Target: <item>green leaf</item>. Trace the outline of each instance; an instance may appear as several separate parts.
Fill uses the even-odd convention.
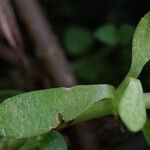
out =
[[[35,150],[39,148],[41,142],[44,138],[46,135],[41,135],[31,138],[26,139],[26,140],[22,146],[20,146],[19,150]]]
[[[139,80],[132,78],[128,78],[126,83],[125,83],[126,85],[123,90],[122,93],[120,100],[119,107],[119,114],[121,118],[124,123],[128,128],[130,130],[134,132],[136,132],[142,129],[145,123],[146,119],[145,102],[143,99],[143,92],[141,84]]]
[[[76,26],[71,26],[73,27],[68,27],[66,31],[65,30],[64,39],[64,44],[67,51],[70,55],[71,56],[80,56],[86,54],[89,50],[89,49],[93,43],[93,39],[92,35],[90,31],[84,28]]]
[[[142,130],[145,138],[148,144],[150,145],[150,120],[148,118],[145,124],[143,129]]]
[[[107,56],[108,56],[111,51],[111,49],[107,48],[103,48],[105,49],[101,49],[94,53],[86,56],[86,57],[79,59],[76,60],[72,62],[72,67],[77,77],[84,82],[93,83],[94,81],[94,83],[98,81],[99,81],[100,77],[100,76],[105,68],[107,67],[108,69],[108,66],[105,61]]]
[[[51,131],[53,132],[49,132],[51,133],[47,135],[43,140],[41,144],[41,150],[67,150],[67,145],[62,135],[55,131]]]
[[[113,114],[112,103],[109,102],[112,100],[108,99],[105,99],[101,101],[96,103],[90,107],[90,108],[83,112],[77,117],[76,117],[72,123],[74,123],[72,124],[78,123],[82,121],[82,122],[85,121],[92,119],[94,119],[104,116]]]
[[[113,86],[107,85],[90,85],[88,86],[77,86],[70,88],[59,88],[36,91],[31,92],[18,95],[10,98],[4,101],[0,106],[0,134],[6,136],[21,138],[31,137],[37,135],[46,133],[52,129],[58,127],[61,123],[66,122],[72,121],[74,119],[89,108],[96,103],[101,101],[102,99],[109,98],[114,99],[115,90]]]
[[[50,133],[38,136],[32,138],[28,138],[24,144],[18,149],[21,150],[34,150],[38,149],[43,150],[67,150],[67,146],[65,141],[62,135],[55,131],[51,131]]]
[[[107,45],[111,46],[115,46],[118,42],[118,36],[116,28],[112,25],[108,24],[109,25],[104,25],[99,27],[95,32],[94,34],[95,38],[101,42],[102,42]]]
[[[134,77],[137,78],[141,72],[144,66],[150,59],[150,12],[148,12],[141,20],[138,25],[135,32],[133,39],[132,54],[132,62],[130,70],[128,76]]]
[[[76,60],[72,62],[72,67],[77,77],[83,81],[87,81],[92,83],[98,81],[99,79],[102,66],[101,67],[102,63],[102,59],[103,59],[101,51],[100,51],[96,53],[95,52],[92,56],[91,54],[86,56],[86,57]]]

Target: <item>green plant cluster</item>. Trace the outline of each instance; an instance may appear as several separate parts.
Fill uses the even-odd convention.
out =
[[[70,88],[58,88],[36,91],[21,94],[8,98],[0,104],[0,134],[3,136],[2,139],[9,137],[5,141],[5,146],[14,145],[15,148],[20,148],[21,150],[32,149],[39,147],[43,150],[50,149],[59,149],[66,150],[67,148],[64,140],[61,135],[54,131],[50,131],[56,128],[62,128],[83,121],[104,116],[109,115],[119,116],[128,129],[133,132],[143,131],[144,135],[150,145],[150,122],[148,118],[145,110],[150,108],[150,93],[144,93],[143,90],[142,85],[138,77],[142,70],[144,66],[150,59],[150,11],[142,18],[137,27],[133,38],[132,55],[132,60],[131,67],[128,74],[120,85],[117,89],[110,85],[105,84],[99,85],[81,85]],[[110,40],[111,44],[115,42]],[[9,139],[11,138],[17,138],[15,139]],[[104,35],[103,31],[101,34]],[[114,30],[110,28],[109,30]]]
[[[99,83],[100,79],[104,81],[107,80],[107,82],[113,78],[116,78],[114,73],[112,72],[118,72],[117,74],[123,73],[128,71],[129,64],[128,57],[130,56],[130,52],[129,50],[132,39],[133,34],[134,32],[134,28],[133,26],[129,24],[125,24],[118,26],[112,25],[114,24],[107,24],[109,23],[99,26],[96,30],[92,31],[82,26],[76,25],[68,26],[64,31],[63,38],[63,42],[65,49],[67,53],[71,59],[71,65],[74,72],[77,77],[80,81],[80,82],[88,84],[91,83]],[[111,63],[108,59],[112,55],[114,55],[116,49],[118,50],[117,52],[120,58],[116,58],[120,62],[119,66],[120,66],[116,71],[115,65]],[[117,82],[119,83],[118,79],[117,77]],[[103,74],[107,74],[106,76]],[[119,50],[122,49],[121,51]]]

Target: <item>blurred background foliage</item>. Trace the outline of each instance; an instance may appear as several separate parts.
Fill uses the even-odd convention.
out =
[[[86,0],[42,0],[41,3],[46,13],[48,18],[53,22],[53,26],[59,37],[63,46],[66,51],[66,53],[70,59],[71,65],[74,71],[80,82],[85,84],[94,83],[110,83],[116,86],[121,82],[125,75],[128,71],[130,66],[131,56],[132,37],[136,26],[141,17],[147,12],[149,11],[149,1],[145,0],[144,1],[136,0],[131,1],[129,0],[104,0],[92,0],[94,1]],[[148,84],[150,80],[145,78],[145,73],[142,73],[141,77],[140,77],[143,82],[145,90],[149,89],[148,88]],[[143,72],[147,72],[146,66]]]
[[[111,84],[117,87],[126,75],[129,69],[131,60],[132,40],[133,34],[136,26],[141,17],[147,12],[149,11],[150,2],[146,0],[91,0],[38,0],[47,18],[51,23],[54,30],[62,46],[69,61],[71,67],[79,84],[99,84],[104,83]],[[88,123],[92,126],[91,133],[92,131],[98,142],[97,146],[93,150],[101,149],[104,150],[124,150],[137,149],[135,150],[147,149],[145,142],[141,135],[142,134],[130,134],[126,131],[123,135],[118,128],[118,126],[122,129],[123,127],[107,118],[103,120],[98,120]],[[22,90],[29,89],[26,85],[28,81],[22,79],[20,72],[21,69],[9,63],[4,59],[0,59],[0,65],[1,69],[0,76],[0,89],[11,89]],[[45,73],[47,77],[47,72],[42,72],[44,67],[38,61],[34,52],[36,47],[28,37],[29,36],[19,18],[18,21],[22,29],[23,37],[26,42],[27,53],[36,61],[36,65],[42,70],[38,74],[41,78],[37,77],[39,79],[31,90],[53,87],[56,85],[49,86],[49,82],[45,87],[41,82],[47,82],[44,79],[41,81],[42,76]],[[147,64],[140,77],[141,78],[145,92],[149,89],[150,85],[149,70],[150,64]],[[76,140],[77,137],[73,129],[65,129],[64,133],[69,136],[70,144],[69,149],[80,149]],[[1,34],[0,38],[2,43],[7,43],[6,39]],[[4,91],[10,95],[9,91]],[[85,137],[89,135],[85,133]],[[86,141],[92,140],[90,138]],[[1,97],[3,98],[3,93]]]

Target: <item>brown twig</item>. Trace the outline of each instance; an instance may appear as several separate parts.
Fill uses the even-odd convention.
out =
[[[11,46],[12,46],[12,48],[16,49],[20,51],[20,50],[24,50],[24,46],[22,38],[17,24],[16,21],[15,17],[14,12],[10,4],[9,0],[0,0],[0,26],[1,30]]]
[[[31,0],[14,0],[14,1],[19,12],[26,26],[29,31],[32,38],[35,44],[39,47],[40,53],[41,58],[44,60],[45,64],[44,64],[47,68],[48,71],[51,75],[57,87],[58,86],[71,86],[77,83],[74,76],[68,64],[68,62],[62,49],[59,43],[57,38],[51,28],[48,24],[40,8],[36,2],[37,1]]]
[[[20,30],[17,23],[16,18],[13,7],[12,6],[10,2],[10,0],[0,0],[0,26],[1,32],[2,32],[4,37],[8,42],[11,47],[12,52],[8,51],[6,52],[2,51],[7,49],[1,49],[3,57],[7,58],[3,55],[6,55],[7,53],[8,59],[10,55],[15,56],[16,58],[19,62],[19,68],[22,69],[23,74],[22,75],[24,78],[27,84],[26,90],[30,90],[33,89],[34,85],[33,85],[35,81],[34,82],[35,78],[32,76],[34,76],[32,66],[28,57],[25,53],[25,50],[24,41],[21,34]],[[11,60],[14,59],[14,57],[12,57]]]

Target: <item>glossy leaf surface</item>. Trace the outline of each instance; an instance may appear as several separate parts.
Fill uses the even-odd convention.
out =
[[[136,132],[142,129],[145,123],[146,119],[145,102],[143,99],[143,92],[141,84],[139,80],[132,78],[128,78],[130,79],[127,79],[126,85],[123,90],[122,95],[120,99],[119,108],[119,114],[121,118],[124,123],[128,128],[130,130],[134,132]]]
[[[31,92],[18,95],[8,99],[3,102],[0,106],[0,134],[6,136],[21,138],[30,137],[45,133],[46,133],[52,129],[58,127],[62,123],[71,121],[98,102],[106,98],[114,98],[114,94],[115,90],[112,86],[108,85],[91,85],[87,86],[77,86],[70,88],[58,88]]]
[[[129,72],[129,76],[137,78],[141,72],[144,66],[150,59],[150,12],[148,12],[141,20],[138,25],[135,32],[133,39],[132,52],[132,62],[131,67]]]

